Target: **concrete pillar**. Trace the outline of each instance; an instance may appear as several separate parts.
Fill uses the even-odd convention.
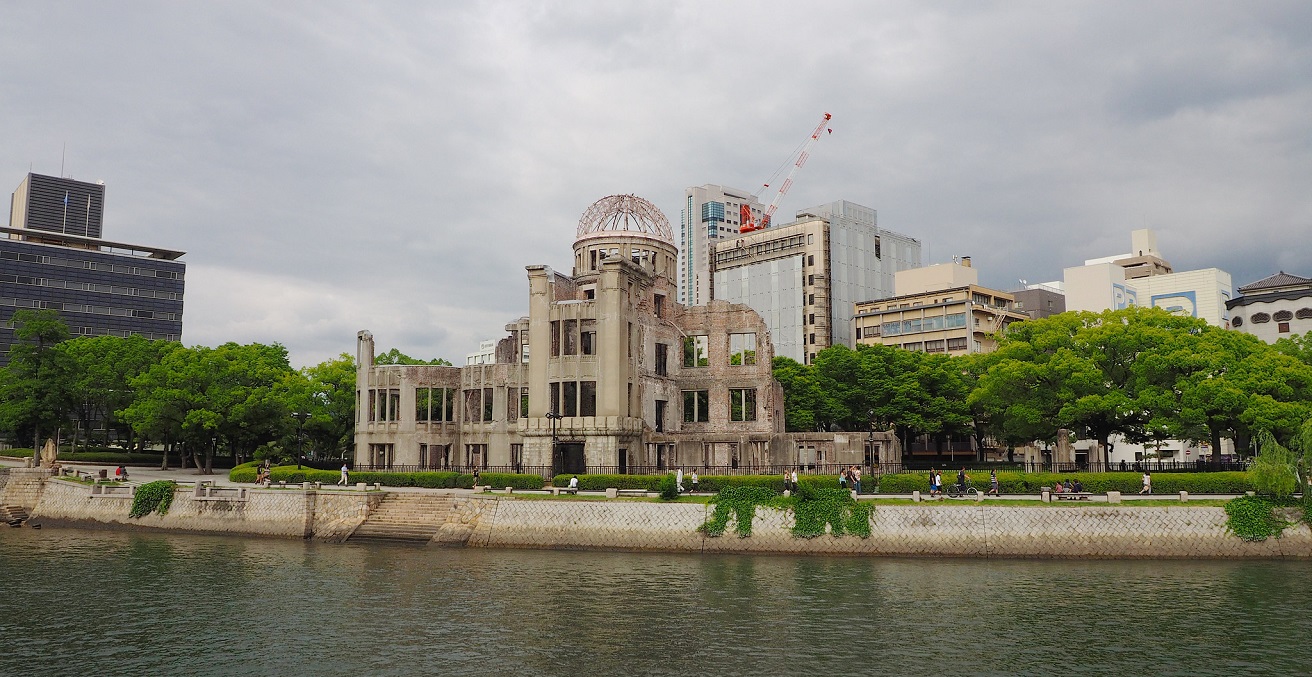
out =
[[[921,497],[921,492],[917,490],[912,492],[912,498],[913,502],[921,502],[922,498]]]
[[[1107,502],[1110,504],[1117,504],[1121,503],[1121,492],[1117,491],[1107,491]]]
[[[1046,503],[1051,503],[1051,494],[1047,491],[1043,491],[1041,494],[1041,502]]]
[[[1189,495],[1187,491],[1181,490],[1179,493],[1179,499],[1182,504],[1188,502]]]
[[[618,488],[611,487],[606,489],[606,498],[618,498]]]

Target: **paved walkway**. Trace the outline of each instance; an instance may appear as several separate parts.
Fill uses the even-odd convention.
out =
[[[233,486],[254,487],[248,483],[235,483],[228,480],[229,469],[215,469],[213,475],[201,475],[195,468],[162,470],[157,468],[129,467],[129,479],[132,484],[141,484],[158,480],[171,480],[182,483],[193,483],[199,480],[212,482],[216,486]],[[1122,502],[1141,501],[1170,502],[1178,504],[1179,498],[1177,494],[1155,494],[1151,495],[1123,494]],[[386,491],[423,493],[437,491],[462,494],[474,494],[470,489],[433,489],[418,487],[384,487]],[[93,474],[102,469],[107,470],[107,477],[113,477],[116,465],[74,463],[65,465]],[[1000,497],[984,497],[985,502],[996,500],[1025,500],[1040,501],[1041,497],[1036,494],[1005,494]],[[1239,496],[1234,494],[1218,495],[1190,494],[1190,500],[1228,500]],[[861,495],[863,499],[912,499],[910,494]],[[0,466],[11,467],[24,467],[25,462],[0,458]],[[974,502],[974,498],[944,498],[946,502]],[[1091,497],[1091,502],[1106,503],[1106,496],[1099,494]],[[335,485],[323,484],[323,490],[349,490]],[[1061,504],[1079,505],[1083,501],[1060,501]],[[603,496],[604,492],[585,492],[584,495]],[[935,500],[922,495],[922,500],[927,503]],[[1059,503],[1054,497],[1053,504]]]

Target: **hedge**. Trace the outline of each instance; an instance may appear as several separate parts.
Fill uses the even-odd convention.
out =
[[[473,475],[453,472],[406,472],[361,471],[349,473],[349,481],[353,484],[359,482],[394,487],[452,488],[473,488]],[[270,472],[270,481],[297,484],[304,482],[319,482],[329,485],[337,483],[341,476],[339,470],[319,470],[306,467],[298,468],[294,465],[274,466]],[[499,488],[510,487],[517,489],[542,489],[543,481],[540,476],[508,473],[481,473],[480,480],[483,484]],[[259,462],[240,465],[229,473],[229,480],[235,482],[254,483],[257,475]]]
[[[1080,480],[1086,492],[1101,493],[1116,491],[1126,494],[1137,493],[1142,487],[1142,474],[1135,472],[1028,473],[1014,472],[998,472],[998,476],[1001,494],[1037,494],[1042,486],[1054,486],[1057,481]],[[1193,494],[1240,494],[1253,489],[1246,472],[1208,472],[1204,473],[1159,473],[1151,475],[1154,494],[1172,494],[1183,490]],[[886,474],[879,476],[877,483],[881,494],[908,494],[914,491],[929,493],[928,472]],[[971,485],[982,493],[990,488],[990,478],[987,472],[969,472]],[[943,471],[944,485],[956,483],[956,471]]]
[[[578,474],[579,488],[588,491],[600,491],[609,488],[659,490],[659,483],[663,475]],[[780,494],[784,490],[782,475],[699,475],[699,483],[697,488],[699,492],[717,493],[728,487],[766,487]],[[839,488],[837,477],[830,475],[799,475],[799,484],[818,489]],[[563,474],[553,477],[552,485],[564,488],[575,475]],[[684,489],[692,490],[690,474],[684,474]]]

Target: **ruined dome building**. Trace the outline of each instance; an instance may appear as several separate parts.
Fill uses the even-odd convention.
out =
[[[785,433],[782,388],[772,375],[772,347],[766,324],[749,306],[720,301],[690,308],[677,303],[677,249],[668,219],[652,203],[630,194],[600,199],[583,214],[575,236],[573,273],[567,276],[544,265],[528,265],[529,315],[508,324],[491,363],[463,366],[374,365],[375,340],[368,331],[358,332],[356,357],[358,402],[355,443],[355,467],[398,470],[449,469],[536,473],[546,476],[573,473],[643,473],[680,467],[708,472],[773,472],[796,465],[821,471],[828,465],[880,463],[901,460],[892,436],[885,433]]]

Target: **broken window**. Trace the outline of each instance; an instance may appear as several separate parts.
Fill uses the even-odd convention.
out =
[[[482,410],[483,414],[482,419],[485,422],[489,422],[493,420],[493,414],[494,390],[491,388],[483,388],[483,406]]]
[[[576,355],[578,352],[578,338],[577,334],[578,320],[563,320],[562,325],[563,355]]]
[[[596,381],[579,381],[580,401],[579,415],[587,417],[596,417]]]
[[[704,367],[709,365],[709,353],[708,355],[709,344],[708,337],[704,335],[690,336],[684,338],[684,361],[683,366],[687,368],[698,367]]]
[[[506,390],[507,416],[507,420],[513,422],[518,420],[520,413],[520,409],[516,400],[519,393],[520,389],[516,387],[508,387]]]
[[[756,365],[756,333],[735,333],[730,335],[730,365]]]
[[[654,297],[654,312],[657,317],[664,317],[664,306],[665,296],[657,293]]]
[[[655,374],[662,376],[668,376],[667,354],[668,348],[667,344],[659,343],[655,343]]]
[[[425,422],[429,421],[430,407],[430,389],[426,387],[415,388],[415,420],[418,422]]]
[[[561,339],[560,334],[560,321],[550,321],[551,341],[551,357],[558,357],[560,354]]]
[[[568,381],[562,383],[562,395],[563,409],[560,413],[564,416],[568,416],[572,417],[577,415],[577,402],[578,386],[577,382]]]
[[[683,421],[689,423],[700,423],[709,422],[709,390],[704,390],[682,391],[684,402]]]
[[[529,415],[529,388],[521,388],[519,398],[520,416],[526,419]]]
[[[597,338],[596,324],[596,320],[588,319],[582,321],[580,325],[581,332],[580,334],[581,354],[586,355],[595,355],[597,348],[596,342]]]
[[[748,389],[730,389],[730,421],[753,421],[757,420],[756,411],[756,388]]]

